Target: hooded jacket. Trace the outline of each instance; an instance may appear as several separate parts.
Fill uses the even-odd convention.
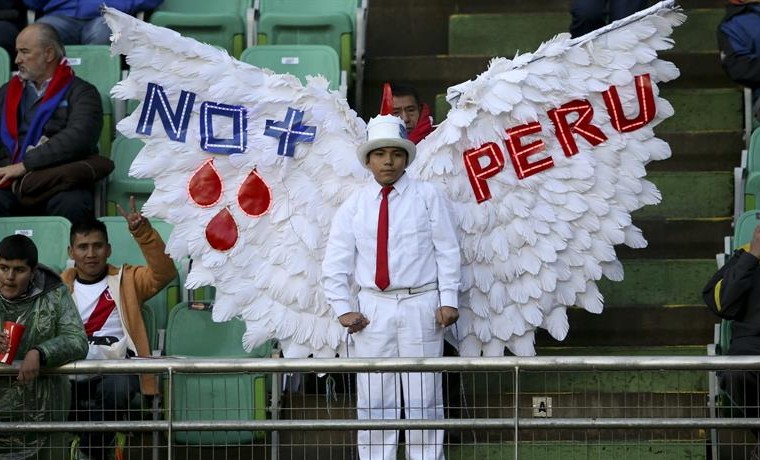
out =
[[[28,351],[36,347],[45,357],[43,368],[57,367],[72,361],[84,359],[87,355],[88,345],[84,328],[74,301],[59,276],[47,267],[39,265],[32,278],[28,293],[17,299],[9,300],[0,296],[0,318],[16,321],[26,326],[16,356],[16,360],[22,360]],[[70,396],[69,381],[67,375],[41,375],[29,384],[18,384],[13,377],[0,379],[0,422],[62,422],[67,420]],[[59,434],[37,433],[1,433],[0,438],[0,458],[16,460],[35,457],[40,449],[58,445],[59,441],[51,441]]]
[[[147,266],[133,266],[125,263],[121,268],[108,264],[108,286],[115,300],[123,325],[128,348],[141,357],[151,357],[151,348],[142,314],[142,304],[152,297],[177,276],[177,271],[172,259],[165,254],[165,246],[159,233],[144,219],[142,224],[132,233],[147,262]],[[141,390],[144,395],[154,395],[159,393],[155,375],[141,375]],[[76,268],[69,268],[63,272],[62,277],[70,292],[73,292],[73,284],[76,277]]]

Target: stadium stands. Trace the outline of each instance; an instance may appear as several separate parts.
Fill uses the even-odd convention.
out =
[[[255,13],[258,18],[256,25],[256,45],[319,45],[331,46],[339,56],[340,70],[347,73],[349,84],[356,90],[355,103],[360,108],[362,97],[366,21],[368,10],[368,1],[346,0],[324,0],[317,2],[306,0],[258,0]]]
[[[252,30],[252,9],[251,0],[218,0],[214,1],[200,0],[165,0],[150,17],[150,22],[156,25],[172,29],[184,35],[209,44],[225,49],[234,57],[239,57],[246,45],[246,31]]]
[[[124,105],[123,101],[113,100],[110,95],[111,88],[119,82],[122,77],[121,57],[117,56],[111,56],[109,45],[70,45],[65,47],[69,64],[73,69],[76,75],[94,85],[100,93],[103,107],[104,121],[99,144],[101,154],[109,157],[115,130],[115,113],[123,114],[125,110],[121,108],[115,110],[116,105]]]
[[[8,53],[4,48],[0,48],[0,85],[4,84],[10,79],[11,75],[11,66],[10,57]]]
[[[330,89],[335,90],[340,89],[344,96],[346,92],[345,72],[340,71],[338,56],[334,49],[326,45],[270,45],[266,46],[257,46],[246,48],[241,55],[240,60],[258,67],[270,69],[276,73],[293,75],[297,77],[306,85],[306,75],[323,75],[330,83]]]
[[[15,234],[23,234],[32,239],[37,247],[39,255],[39,262],[60,273],[66,268],[69,260],[68,253],[69,239],[71,224],[66,218],[55,216],[34,216],[32,217],[10,217],[0,218],[0,235],[5,236]]]
[[[129,169],[133,161],[143,146],[143,142],[139,139],[132,139],[119,135],[113,142],[111,157],[115,166],[114,170],[108,178],[106,198],[108,203],[107,214],[113,216],[118,215],[115,207],[117,203],[126,208],[129,201],[130,196],[134,196],[137,210],[141,209],[154,189],[154,185],[152,179],[138,179],[129,176]]]
[[[175,393],[171,402],[172,416],[175,421],[202,420],[266,420],[266,377],[261,374],[239,373],[241,374],[186,375],[178,374],[174,375]],[[225,322],[213,322],[212,317],[212,305],[204,303],[180,303],[170,313],[166,334],[166,355],[175,357],[246,358],[269,357],[272,349],[270,344],[265,344],[249,353],[242,349],[242,337],[246,326],[241,320],[235,319]],[[220,432],[175,432],[174,437],[177,442],[185,444],[216,445],[237,445],[263,439],[263,432],[237,431]],[[229,401],[236,401],[231,407]]]

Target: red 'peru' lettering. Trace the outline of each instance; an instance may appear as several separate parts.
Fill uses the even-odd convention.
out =
[[[556,136],[566,156],[571,157],[579,152],[577,144],[573,135],[575,133],[581,136],[593,146],[598,145],[607,140],[607,136],[598,127],[591,124],[593,117],[593,108],[591,104],[588,100],[576,100],[565,104],[557,109],[553,109],[547,112],[555,127]],[[578,113],[578,118],[570,124],[567,120],[567,116],[572,113]]]
[[[613,86],[603,93],[604,99],[611,121],[613,127],[619,132],[629,132],[637,130],[644,126],[653,120],[656,114],[656,107],[649,74],[635,76],[635,83],[639,109],[639,113],[637,117],[629,120],[624,113],[617,89]]]
[[[554,164],[552,157],[546,157],[532,163],[528,162],[528,157],[546,149],[544,141],[539,139],[526,145],[522,145],[521,138],[533,134],[541,132],[541,126],[539,122],[533,122],[512,128],[506,130],[507,137],[506,142],[507,148],[514,168],[518,178],[523,179],[553,166]]]
[[[580,136],[592,146],[597,146],[609,139],[600,128],[592,124],[594,109],[590,101],[583,99],[571,101],[547,112],[548,118],[552,121],[557,139],[566,157],[572,157],[580,151],[575,136]],[[643,74],[635,77],[635,86],[639,112],[635,118],[628,118],[623,109],[623,105],[616,87],[611,86],[602,94],[612,127],[620,133],[628,133],[640,129],[652,121],[656,115],[656,107],[650,74]],[[506,129],[504,141],[515,172],[520,180],[555,166],[550,155],[535,161],[530,161],[529,157],[547,149],[545,142],[539,138],[524,144],[522,138],[543,132],[541,124],[537,121]],[[491,194],[486,180],[501,172],[504,166],[504,155],[497,143],[489,142],[477,148],[469,149],[463,153],[463,160],[477,203],[490,200]],[[488,158],[489,162],[483,167],[480,162],[481,158]],[[578,114],[573,122],[567,120],[571,114]]]
[[[486,179],[494,176],[504,168],[504,157],[500,148],[494,143],[490,142],[485,144],[478,148],[467,150],[463,156],[466,170],[477,201],[479,203],[491,199],[491,194]],[[484,157],[489,158],[489,163],[485,166],[481,166],[480,159]]]

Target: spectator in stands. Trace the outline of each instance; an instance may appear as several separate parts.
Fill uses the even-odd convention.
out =
[[[732,80],[752,89],[753,113],[756,119],[760,121],[760,0],[731,0],[726,9],[726,14],[719,26],[717,32],[722,64],[725,71]]]
[[[134,197],[130,197],[130,212],[116,206],[125,219],[129,230],[138,244],[148,266],[125,265],[118,267],[108,264],[111,249],[105,224],[95,219],[75,223],[71,229],[69,255],[75,266],[64,271],[62,277],[71,292],[82,319],[90,346],[86,359],[122,359],[128,356],[151,356],[151,348],[142,314],[142,305],[178,275],[174,263],[165,252],[165,246],[158,232],[152,228],[148,220],[135,210]],[[139,388],[145,396],[158,395],[156,376],[142,375],[139,380],[135,375],[106,375],[81,378],[73,387],[71,417],[80,420],[115,420],[120,411],[126,410]],[[114,444],[114,432],[81,433],[80,448],[86,455],[99,460],[106,458],[107,447]]]
[[[0,216],[39,214],[63,216],[74,222],[93,215],[94,208],[93,189],[94,183],[71,183],[55,184],[56,193],[43,198],[31,205],[24,205],[11,187],[12,182],[23,177],[29,171],[57,172],[73,162],[98,155],[97,145],[103,121],[103,116],[100,95],[93,85],[75,76],[64,58],[64,48],[55,30],[47,24],[31,24],[18,35],[17,44],[19,74],[0,89],[0,188],[0,212]],[[60,175],[53,173],[53,180]]]
[[[737,250],[707,284],[703,290],[703,298],[710,310],[723,319],[732,320],[731,327],[732,333],[727,355],[760,355],[760,225],[755,230],[750,243]],[[755,371],[726,371],[720,375],[721,386],[749,419],[760,417],[760,398],[759,373]],[[760,444],[752,452],[752,459],[760,460]],[[758,430],[753,430],[754,435],[758,436]]]
[[[4,48],[7,52],[12,61],[15,55],[15,41],[20,29],[26,21],[25,9],[16,4],[21,2],[18,0],[0,0],[0,47]]]
[[[326,297],[341,324],[353,338],[356,357],[438,357],[442,356],[444,328],[458,320],[457,302],[460,274],[460,250],[448,203],[442,193],[429,184],[410,179],[404,171],[415,158],[416,146],[404,137],[403,120],[391,115],[381,115],[368,122],[368,140],[359,147],[357,154],[360,162],[372,172],[374,180],[345,201],[334,217],[323,263],[323,285]],[[400,417],[400,391],[404,392],[405,416],[410,419],[440,419],[444,416],[440,373],[381,374],[360,372],[357,376],[357,416],[361,419],[394,419]],[[358,433],[359,459],[395,459],[398,439],[397,430],[365,430]],[[407,458],[443,460],[443,430],[410,430],[405,433]],[[351,277],[360,288],[357,299],[352,296]]]
[[[573,0],[570,11],[571,12],[572,20],[570,27],[570,33],[573,38],[581,36],[604,26],[608,23],[628,16],[647,7],[648,0]]]
[[[393,108],[393,114],[403,120],[408,134],[408,139],[417,144],[429,134],[433,131],[433,120],[429,106],[421,102],[417,91],[411,86],[400,84],[392,84]]]
[[[66,45],[94,44],[109,45],[111,32],[101,14],[100,9],[102,5],[108,6],[133,15],[141,11],[152,10],[160,4],[163,0],[23,0],[27,7],[32,10],[42,11],[43,15],[37,22],[49,24],[56,29]]]
[[[84,358],[87,352],[87,342],[82,323],[71,296],[58,275],[43,265],[38,264],[38,251],[32,240],[23,235],[11,235],[0,241],[0,318],[21,323],[25,328],[16,356],[17,361],[22,359],[16,379],[22,384],[11,382],[9,376],[0,380],[0,422],[65,422],[68,409],[69,382],[65,375],[39,375],[40,368],[50,368]],[[47,433],[0,433],[0,458],[38,458],[37,453],[45,454],[44,458],[66,458],[68,447],[61,436]],[[0,353],[6,353],[9,343],[4,333],[0,331]],[[47,456],[55,447],[60,448],[59,457],[53,455]]]

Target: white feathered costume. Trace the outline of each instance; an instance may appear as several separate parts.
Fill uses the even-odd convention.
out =
[[[534,355],[534,330],[545,327],[556,340],[563,340],[569,329],[566,308],[575,305],[600,314],[604,302],[595,282],[603,276],[620,281],[624,273],[613,246],[645,247],[646,241],[631,219],[631,211],[660,202],[659,190],[645,178],[647,162],[669,158],[670,146],[654,136],[653,127],[674,113],[670,104],[660,96],[657,84],[678,78],[678,68],[656,56],[673,45],[670,34],[686,17],[668,0],[576,40],[563,33],[540,46],[536,52],[492,60],[487,70],[476,78],[448,90],[452,108],[444,122],[418,145],[418,158],[409,168],[410,176],[440,184],[453,202],[460,234],[464,277],[456,332],[460,354],[502,356],[505,347],[518,356]],[[124,54],[132,71],[112,92],[115,97],[142,101],[135,111],[117,125],[124,136],[141,138],[146,144],[130,168],[130,176],[154,179],[155,189],[142,211],[175,225],[167,247],[173,258],[192,257],[194,261],[186,287],[216,286],[213,320],[221,322],[239,315],[247,323],[244,346],[249,349],[277,337],[287,357],[331,357],[341,350],[345,334],[319,289],[320,268],[332,215],[349,194],[367,180],[367,173],[353,154],[365,138],[366,125],[323,77],[309,77],[305,87],[294,76],[274,74],[236,60],[223,51],[107,8],[104,15],[113,32],[112,52]],[[230,154],[210,153],[216,147]]]

